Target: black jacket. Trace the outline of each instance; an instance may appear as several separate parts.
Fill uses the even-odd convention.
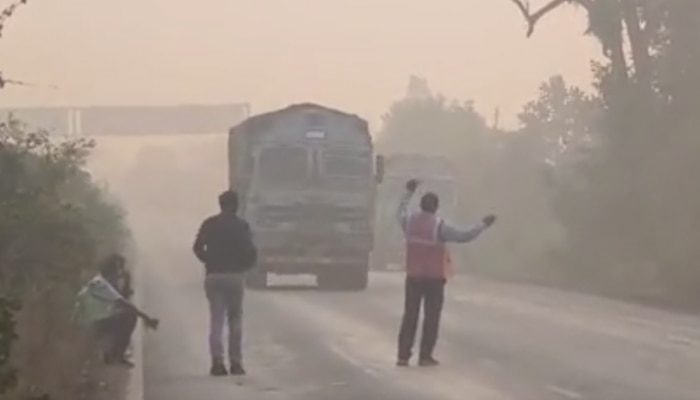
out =
[[[220,213],[204,220],[199,230],[193,246],[193,250],[198,259],[205,264],[206,273],[231,273],[247,271],[255,266],[257,259],[257,250],[253,242],[251,233],[248,223],[233,213]]]

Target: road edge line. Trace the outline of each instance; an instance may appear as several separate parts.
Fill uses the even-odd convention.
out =
[[[126,400],[144,400],[144,380],[143,357],[143,339],[144,329],[143,324],[139,321],[132,337],[132,359],[134,366],[128,375],[126,390]],[[138,254],[133,261],[132,276],[132,287],[134,291],[133,298],[134,303],[139,307],[143,307],[143,294],[142,290],[144,273],[142,267]]]

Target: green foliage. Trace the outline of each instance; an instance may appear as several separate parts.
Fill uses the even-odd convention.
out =
[[[700,283],[700,271],[696,261],[700,255],[695,239],[700,233],[698,225],[687,223],[700,217],[700,193],[695,182],[700,162],[696,156],[700,143],[697,127],[700,122],[700,50],[696,44],[700,31],[700,2],[689,0],[619,1],[578,1],[573,2],[587,9],[591,33],[601,42],[607,61],[593,65],[598,93],[595,98],[587,98],[574,91],[561,89],[561,83],[550,82],[537,101],[525,107],[522,130],[580,142],[591,136],[596,145],[587,152],[563,155],[568,168],[555,167],[557,176],[567,171],[574,172],[551,180],[550,203],[557,218],[566,229],[567,238],[556,250],[552,264],[565,271],[571,281],[584,286],[604,288],[607,292],[635,296],[652,296],[656,299],[700,305],[697,287]],[[552,90],[556,85],[559,96],[552,96]]]
[[[128,235],[120,208],[107,198],[104,191],[95,184],[84,168],[86,159],[95,143],[87,140],[54,140],[45,132],[29,132],[13,118],[0,124],[0,395],[7,400],[66,400],[94,398],[98,371],[91,367],[92,350],[82,332],[72,325],[70,317],[74,295],[86,276],[95,272],[96,258],[107,252],[124,249]],[[8,20],[26,0],[12,1],[0,11],[0,38]],[[7,84],[27,85],[21,81],[6,79],[0,70],[0,90]]]
[[[0,395],[4,394],[10,388],[15,387],[17,380],[17,374],[15,369],[10,366],[10,359],[12,352],[12,347],[17,338],[15,314],[18,309],[17,303],[4,298],[0,297]]]
[[[92,354],[81,331],[70,322],[74,295],[87,277],[94,273],[98,258],[109,252],[124,250],[129,236],[120,207],[109,198],[104,190],[95,184],[84,167],[94,143],[84,139],[57,140],[45,132],[29,132],[15,119],[0,124],[0,294],[22,302],[22,308],[15,310],[16,322],[2,325],[1,338],[10,338],[14,330],[18,334],[12,358],[0,358],[5,364],[0,367],[12,372],[9,362],[17,369],[17,386],[9,392],[10,399],[41,398],[46,393],[51,393],[52,399],[72,399],[84,396],[85,376],[91,377],[96,371],[86,369]],[[12,321],[10,314],[4,313],[4,317]]]
[[[598,137],[598,122],[602,110],[601,105],[597,98],[586,93],[576,87],[567,85],[562,76],[554,76],[540,86],[539,95],[537,99],[527,103],[518,117],[521,126],[520,133],[532,136],[534,142],[538,143],[538,152],[537,157],[548,162],[552,166],[561,167],[565,163],[576,157],[576,152],[584,152],[593,145]]]

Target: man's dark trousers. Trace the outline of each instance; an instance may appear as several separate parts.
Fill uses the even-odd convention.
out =
[[[106,346],[105,357],[110,360],[116,360],[123,359],[138,321],[138,317],[136,313],[130,310],[123,309],[109,317],[96,321],[95,326],[96,333],[100,339],[106,341]]]
[[[225,353],[223,341],[224,325],[228,322],[228,349],[229,359],[232,364],[242,364],[242,321],[244,290],[244,273],[213,273],[207,275],[205,279],[205,290],[209,305],[210,313],[210,322],[209,345],[211,358],[216,362],[223,362]]]
[[[424,311],[423,326],[421,338],[419,358],[423,360],[431,359],[433,355],[433,350],[437,342],[440,320],[444,299],[444,289],[446,280],[442,278],[420,278],[407,276],[405,283],[405,295],[404,312],[399,335],[399,345],[398,356],[399,360],[408,360],[411,356],[416,334],[421,305],[423,304]]]

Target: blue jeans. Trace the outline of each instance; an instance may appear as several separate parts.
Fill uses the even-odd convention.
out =
[[[209,305],[210,317],[209,349],[212,360],[216,362],[223,362],[225,353],[224,346],[224,324],[228,322],[228,352],[229,360],[233,363],[242,363],[242,318],[244,291],[244,273],[216,273],[206,275],[204,286]]]

